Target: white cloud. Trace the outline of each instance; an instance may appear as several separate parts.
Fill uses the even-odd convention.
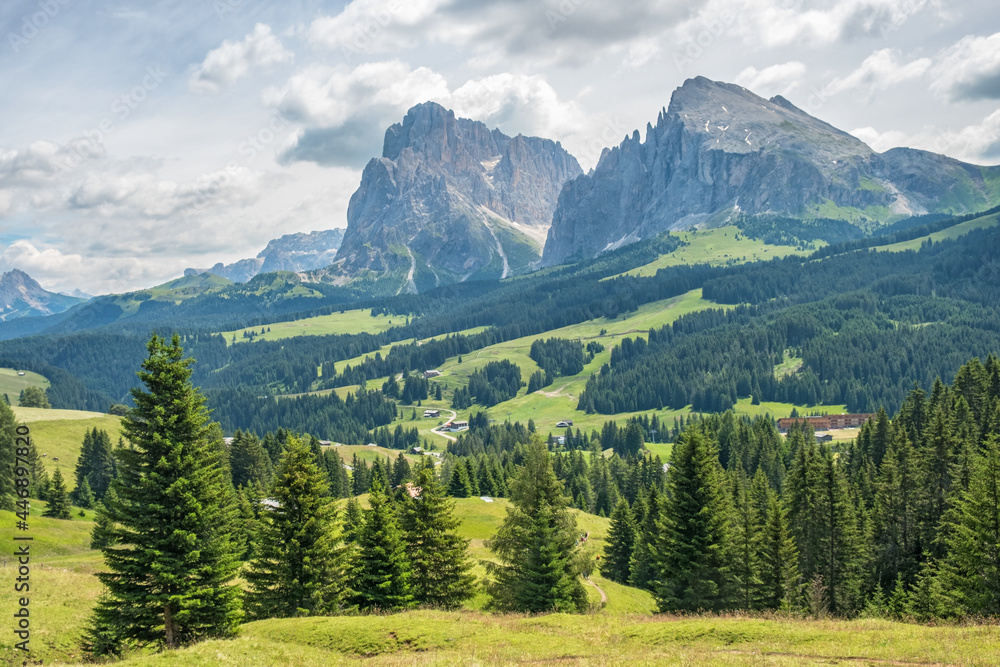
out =
[[[806,66],[802,63],[797,61],[792,61],[781,64],[775,65],[759,70],[752,66],[747,67],[736,76],[735,83],[741,85],[755,93],[762,96],[769,96],[777,94],[786,96],[799,85],[807,70]]]
[[[928,0],[841,0],[833,3],[819,0],[710,0],[704,8],[677,30],[677,38],[683,52],[685,44],[695,42],[709,49],[714,42],[725,43],[737,35],[745,44],[759,48],[777,48],[791,46],[817,48],[867,37],[885,38],[905,24],[907,20],[933,4]]]
[[[887,48],[872,53],[857,69],[843,77],[836,78],[824,87],[823,94],[827,96],[837,95],[849,90],[859,90],[868,98],[876,92],[900,83],[922,77],[931,68],[931,60],[927,58],[918,59],[908,63],[899,62],[898,53]]]
[[[263,96],[265,104],[275,107],[284,115],[311,125],[332,126],[345,125],[351,118],[369,116],[373,107],[407,108],[412,105],[447,93],[447,84],[442,76],[425,67],[412,69],[400,60],[366,63],[352,69],[342,66],[337,67],[313,66],[291,77],[283,87],[266,89]]]
[[[304,160],[330,165],[360,166],[380,152],[382,137],[387,126],[400,120],[409,108],[419,103],[433,101],[453,110],[459,116],[478,120],[509,134],[535,135],[562,141],[571,152],[584,162],[595,162],[606,142],[596,147],[593,140],[601,135],[602,121],[590,117],[575,101],[562,99],[543,76],[505,73],[470,80],[453,90],[441,74],[424,67],[412,69],[404,63],[395,61],[362,64],[355,68],[313,66],[295,75],[281,88],[269,88],[264,95],[265,103],[278,109],[280,113],[303,123],[307,127],[295,134],[283,154],[286,162]],[[622,139],[616,128],[615,141]]]
[[[580,65],[594,61],[609,51],[617,53],[626,65],[636,67],[649,61],[659,50],[658,41],[667,30],[688,17],[704,0],[681,3],[674,0],[619,0],[615,2],[592,2],[588,0],[544,0],[537,2],[506,0],[484,3],[479,0],[352,0],[339,15],[314,19],[305,34],[312,43],[340,53],[350,62],[355,59],[421,45],[440,44],[467,49],[466,58],[477,66],[494,65],[515,58],[525,58],[536,68],[545,63]]]
[[[934,79],[931,85],[932,91],[951,100],[967,100],[1000,99],[1000,32],[986,37],[968,35],[939,54],[933,71]]]
[[[1000,158],[1000,108],[978,123],[958,129],[927,127],[916,133],[910,134],[894,130],[880,132],[871,127],[859,128],[850,133],[864,141],[877,151],[882,152],[894,147],[912,147],[946,155],[972,164],[995,164]]]
[[[294,54],[283,47],[278,38],[273,35],[268,25],[257,23],[252,34],[247,35],[242,42],[224,41],[221,46],[209,52],[202,63],[193,71],[189,80],[189,88],[196,92],[215,92],[222,86],[227,86],[250,73],[251,69],[264,69],[278,64],[289,63],[294,59]]]

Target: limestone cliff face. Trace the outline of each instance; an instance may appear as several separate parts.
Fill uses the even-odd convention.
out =
[[[995,206],[999,169],[974,166],[931,153],[898,148],[879,155],[860,140],[802,111],[781,96],[766,100],[741,87],[699,77],[685,82],[673,95],[668,108],[660,113],[655,126],[647,125],[644,142],[637,131],[615,148],[606,149],[593,172],[567,183],[560,197],[544,250],[544,265],[592,257],[603,251],[668,230],[722,224],[735,212],[750,214],[774,213],[803,219],[836,218],[868,229],[907,215],[930,212],[957,213]]]
[[[337,257],[337,269],[350,278],[378,272],[381,280],[397,280],[399,289],[413,291],[470,279],[503,277],[525,271],[536,263],[563,183],[582,173],[576,160],[557,143],[543,138],[518,136],[511,138],[476,121],[461,118],[436,103],[428,102],[411,108],[402,122],[387,129],[381,158],[373,158],[364,169],[360,186],[349,203],[347,229]]]

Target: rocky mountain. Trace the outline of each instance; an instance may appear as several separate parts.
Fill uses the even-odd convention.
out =
[[[16,268],[0,276],[0,320],[5,321],[25,317],[50,315],[62,312],[73,306],[86,300],[81,298],[47,291],[26,273]]]
[[[605,150],[593,171],[566,184],[561,194],[545,246],[543,265],[592,257],[603,251],[670,230],[723,224],[735,215],[773,214],[805,220],[840,219],[867,231],[906,216],[928,213],[962,213],[985,209],[1000,202],[1000,167],[980,167],[928,152],[910,149],[895,149],[879,154],[856,138],[804,112],[781,96],[766,100],[741,87],[700,77],[688,80],[672,94],[669,107],[660,112],[656,125],[647,124],[644,141],[637,130],[617,147]]]
[[[364,169],[361,184],[349,202],[347,229],[337,257],[336,269],[344,279],[365,280],[367,276],[384,282],[394,291],[415,291],[471,279],[500,278],[525,271],[537,264],[563,182],[582,174],[578,162],[556,142],[538,137],[510,137],[477,121],[456,117],[454,113],[431,101],[411,108],[401,123],[390,126],[385,134],[382,156],[371,160]]]
[[[199,269],[191,268],[184,270],[187,276],[199,275],[206,272],[225,278],[233,282],[245,283],[258,274],[279,271],[303,272],[323,268],[332,264],[345,234],[343,229],[290,234],[270,241],[265,248],[254,258],[243,259],[228,265],[218,263],[210,269]]]

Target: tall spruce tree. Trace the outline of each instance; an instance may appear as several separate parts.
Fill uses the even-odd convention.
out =
[[[114,544],[116,540],[114,532],[114,523],[107,508],[109,506],[114,506],[117,501],[117,496],[112,487],[108,492],[103,501],[98,501],[95,508],[95,519],[91,534],[90,549],[101,550]]]
[[[86,480],[96,500],[103,499],[113,478],[116,474],[116,464],[109,435],[104,431],[94,427],[91,431],[85,432],[82,449],[75,468],[75,477],[76,489],[74,493],[74,498],[79,505],[81,499],[79,496]]]
[[[355,535],[357,549],[352,580],[355,591],[355,602],[361,610],[387,611],[411,607],[413,603],[410,587],[411,567],[402,533],[399,527],[395,508],[384,486],[380,476],[373,476],[369,499],[370,509],[366,511],[362,525]]]
[[[346,563],[336,506],[329,497],[325,474],[318,468],[313,452],[296,438],[289,441],[268,496],[276,505],[261,513],[261,535],[256,545],[256,554],[245,577],[251,587],[246,598],[247,613],[255,619],[325,614],[341,610],[345,596]]]
[[[797,604],[801,588],[798,564],[798,552],[789,530],[788,511],[776,492],[768,488],[768,506],[761,544],[761,566],[760,575],[763,607],[769,609],[789,609]]]
[[[50,487],[47,494],[47,507],[42,516],[67,520],[71,519],[71,510],[69,498],[63,477],[59,468],[56,468],[52,478]]]
[[[657,573],[654,595],[660,611],[716,611],[729,608],[733,601],[733,592],[730,553],[730,504],[722,479],[722,472],[714,446],[699,427],[689,427],[674,446],[673,461],[667,476],[668,491],[664,509],[659,515],[658,536],[653,552]]]
[[[876,581],[885,591],[892,590],[900,576],[906,586],[911,586],[916,579],[922,551],[917,530],[917,513],[918,497],[921,484],[917,462],[906,429],[901,425],[894,424],[892,438],[878,473],[873,511],[873,541]]]
[[[990,436],[985,442],[982,453],[975,456],[969,488],[957,498],[947,526],[947,554],[941,564],[940,577],[947,595],[953,602],[952,607],[966,614],[992,616],[1000,615],[1000,444],[995,436]]]
[[[15,468],[17,447],[16,418],[9,404],[5,402],[0,402],[0,510],[13,511],[16,496],[14,470]]]
[[[733,519],[731,523],[732,546],[731,553],[731,569],[735,591],[735,603],[738,608],[749,610],[760,608],[763,595],[761,552],[762,548],[764,515],[762,515],[750,492],[750,483],[743,472],[742,468],[738,468],[733,475]]]
[[[587,599],[580,577],[580,566],[576,552],[578,533],[575,518],[568,510],[561,483],[554,473],[550,456],[544,442],[536,437],[526,449],[523,464],[510,484],[510,505],[503,523],[485,544],[500,562],[484,562],[490,579],[487,587],[490,598],[490,607],[498,610],[536,613],[551,611],[573,612],[585,610]]]
[[[226,483],[215,451],[208,440],[208,417],[203,398],[190,382],[192,359],[185,359],[177,334],[169,343],[155,334],[147,344],[148,356],[138,374],[147,391],[137,387],[131,393],[135,406],[121,422],[127,445],[119,450],[119,475],[112,484],[119,499],[109,510],[116,525],[113,531],[116,544],[103,550],[107,571],[97,574],[105,589],[95,608],[87,640],[96,654],[118,653],[130,646],[154,645],[172,649],[204,638],[233,636],[242,617],[240,590],[233,582],[239,564],[234,540],[236,508],[231,485]]]
[[[413,498],[408,492],[403,496],[400,521],[411,562],[410,588],[415,603],[448,609],[456,608],[475,594],[475,578],[470,572],[472,567],[467,551],[469,540],[460,537],[456,531],[462,522],[454,514],[454,502],[447,498],[443,487],[436,477],[432,462],[418,469],[414,484],[420,494]]]
[[[609,580],[624,584],[628,584],[631,572],[631,561],[636,539],[636,528],[631,509],[625,499],[620,499],[611,514],[611,522],[600,568],[601,574]]]
[[[270,486],[273,470],[272,461],[257,436],[251,433],[238,430],[234,433],[229,456],[233,485],[238,488],[255,483],[260,483],[266,488]]]
[[[636,516],[636,538],[630,565],[630,584],[634,586],[648,590],[652,590],[657,576],[657,569],[654,554],[654,549],[658,533],[659,518],[662,507],[662,496],[656,486],[651,486],[646,495],[640,497],[633,508],[633,512]]]

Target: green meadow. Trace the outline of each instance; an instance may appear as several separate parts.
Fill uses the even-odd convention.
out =
[[[917,250],[929,239],[934,242],[955,239],[975,230],[997,225],[1000,220],[1000,214],[994,214],[975,218],[932,234],[914,239],[876,248],[876,250],[883,251],[899,252],[909,250]]]
[[[93,412],[14,407],[14,411],[18,421],[28,424],[30,434],[42,456],[46,472],[51,476],[56,469],[60,469],[69,490],[75,489],[75,470],[85,433],[95,428],[106,431],[114,445],[119,440],[121,426],[121,417]]]
[[[0,368],[0,400],[2,400],[2,395],[6,394],[12,406],[19,405],[19,396],[21,391],[27,387],[31,386],[38,387],[45,389],[49,387],[50,383],[48,379],[41,375],[33,372],[6,368]]]
[[[654,275],[658,269],[687,264],[701,264],[722,265],[767,260],[794,254],[805,255],[812,251],[804,251],[792,246],[771,245],[759,240],[747,238],[741,234],[739,228],[731,226],[709,229],[673,233],[687,244],[674,251],[663,255],[653,262],[631,270],[621,275],[648,276]]]
[[[406,317],[387,315],[381,315],[373,317],[368,309],[359,309],[326,315],[229,331],[221,332],[228,346],[234,342],[239,343],[254,340],[278,340],[300,336],[317,336],[337,334],[379,333],[394,326],[403,326],[406,322]],[[250,333],[256,334],[253,339],[243,336]]]

